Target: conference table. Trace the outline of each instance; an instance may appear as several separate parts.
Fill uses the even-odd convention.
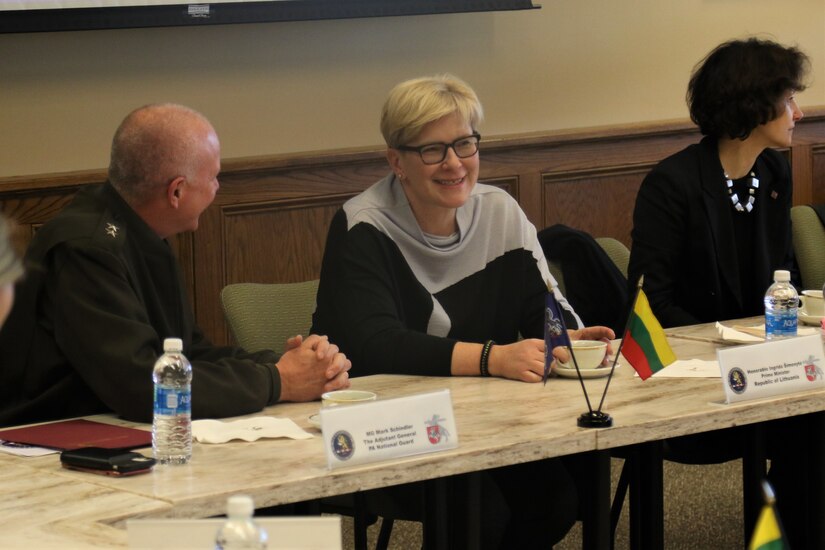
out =
[[[183,466],[157,467],[147,475],[115,478],[61,469],[56,455],[27,459],[0,453],[5,498],[0,506],[0,513],[15,518],[0,534],[0,545],[43,546],[71,541],[70,546],[97,547],[123,546],[127,541],[122,522],[132,517],[197,518],[223,514],[227,496],[238,493],[250,494],[259,508],[417,481],[444,478],[505,465],[595,450],[595,431],[576,428],[575,419],[584,407],[577,384],[567,380],[552,381],[545,387],[498,379],[446,378],[380,375],[353,379],[353,387],[377,392],[381,399],[427,392],[447,388],[451,390],[460,445],[457,449],[329,471],[319,431],[310,424],[309,417],[319,411],[319,402],[280,404],[264,410],[261,414],[289,418],[317,436],[307,440],[265,439],[250,443],[237,441],[222,445],[194,444],[191,463]],[[105,416],[96,419],[115,421]],[[112,503],[122,496],[123,502]]]
[[[184,466],[157,467],[149,474],[123,478],[113,478],[62,469],[56,455],[26,459],[0,453],[0,478],[5,496],[0,506],[0,512],[7,521],[0,535],[0,547],[45,547],[106,548],[127,546],[125,521],[134,518],[201,518],[223,514],[227,496],[243,492],[252,496],[258,508],[297,502],[417,481],[456,479],[492,468],[555,457],[574,455],[590,468],[589,486],[583,493],[583,547],[604,549],[610,546],[610,456],[620,448],[641,449],[639,460],[654,479],[638,486],[636,513],[650,515],[633,544],[637,547],[663,548],[660,441],[667,438],[825,410],[825,391],[816,391],[725,405],[720,379],[652,379],[642,382],[622,358],[610,385],[603,409],[613,417],[613,427],[600,429],[579,428],[575,420],[587,409],[579,380],[554,377],[545,386],[498,379],[382,375],[352,378],[353,388],[375,391],[381,400],[444,389],[450,389],[460,445],[455,449],[338,469],[328,470],[320,432],[308,419],[319,410],[320,403],[287,403],[269,407],[259,414],[291,419],[316,436],[308,440],[264,439],[249,443],[236,441],[220,445],[194,443],[192,461]],[[719,343],[671,333],[668,337],[677,357],[714,359]],[[584,380],[594,409],[598,403],[607,378]],[[98,420],[128,424],[105,414]],[[447,547],[450,543],[442,537],[433,546]]]
[[[744,417],[738,425],[750,425],[742,462],[743,474],[744,533],[746,542],[751,536],[763,504],[761,480],[766,478],[766,434],[763,422],[784,418],[799,417],[796,435],[802,435],[797,451],[799,456],[798,468],[800,477],[804,478],[806,491],[804,507],[806,516],[798,523],[806,525],[804,543],[806,548],[825,548],[825,496],[825,418],[825,399],[821,390],[801,392],[751,401],[754,407],[761,408],[765,419],[752,423],[749,417]],[[665,331],[671,344],[675,341],[683,340],[706,343],[721,347],[739,344],[725,340],[721,335],[716,322],[672,328]],[[738,329],[745,326],[745,334],[764,333],[764,316],[725,321],[721,323],[727,328]],[[799,335],[820,334],[820,326],[809,326],[799,321]]]

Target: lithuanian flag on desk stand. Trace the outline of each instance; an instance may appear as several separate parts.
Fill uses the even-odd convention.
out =
[[[775,509],[775,500],[772,489],[767,481],[762,481],[762,487],[765,503],[756,524],[748,549],[751,550],[786,550],[790,548],[786,541],[778,515]]]
[[[644,276],[641,276],[637,285],[637,291],[627,324],[621,347],[621,353],[637,372],[642,380],[646,380],[656,372],[676,361],[676,357],[669,345],[663,329],[651,310],[648,300],[642,288]]]

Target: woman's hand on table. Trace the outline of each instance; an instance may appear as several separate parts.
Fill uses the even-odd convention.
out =
[[[488,363],[490,375],[527,382],[540,382],[543,375],[545,362],[544,357],[545,341],[538,339],[525,339],[514,343],[505,345],[496,345],[492,346]]]
[[[488,361],[489,375],[498,377],[527,382],[539,382],[543,379],[545,364],[545,340],[532,338],[518,341],[511,344],[493,345],[490,349]],[[477,376],[479,372],[479,360],[480,344],[472,344],[459,342],[454,349],[452,374],[457,375],[468,375]],[[571,340],[603,340],[608,342],[607,355],[612,355],[611,339],[616,338],[613,330],[603,325],[568,331]],[[553,349],[553,356],[556,361],[566,362],[570,357],[566,347],[560,346]]]

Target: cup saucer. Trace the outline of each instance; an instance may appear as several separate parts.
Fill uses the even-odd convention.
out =
[[[604,377],[609,375],[611,369],[609,365],[603,367],[599,367],[595,369],[580,369],[581,374],[583,379],[588,379]],[[575,368],[565,367],[557,365],[552,369],[561,377],[578,379],[578,376]],[[616,369],[620,368],[622,364],[616,363]]]
[[[308,417],[308,421],[315,427],[319,429],[321,428],[321,426],[320,413],[316,413]]]
[[[810,325],[819,326],[824,316],[809,315],[803,308],[798,308],[798,319],[804,323]]]

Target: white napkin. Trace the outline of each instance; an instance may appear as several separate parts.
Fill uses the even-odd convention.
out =
[[[722,339],[726,341],[746,343],[763,342],[764,338],[745,333],[723,325],[716,321],[716,327]],[[753,327],[751,328],[764,330],[764,325]]]
[[[733,342],[746,343],[761,342],[765,341],[764,337],[758,337],[723,325],[717,321],[716,327],[723,340]],[[805,336],[817,333],[817,329],[810,327],[806,327],[798,326],[797,333],[798,336]],[[748,328],[764,332],[765,327],[763,323],[762,325],[753,326]]]
[[[262,416],[227,422],[210,419],[192,421],[192,434],[194,439],[201,443],[211,443],[215,444],[224,443],[234,439],[239,439],[251,442],[263,437],[272,438],[284,437],[294,439],[308,439],[314,437],[309,433],[303,430],[293,420]]]
[[[694,359],[688,360],[678,360],[652,375],[652,378],[720,378],[721,376],[719,365],[717,361],[709,361]]]

